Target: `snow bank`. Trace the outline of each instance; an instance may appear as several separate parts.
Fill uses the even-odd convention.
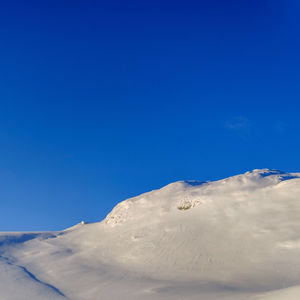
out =
[[[287,173],[275,170],[261,169],[213,182],[191,181],[181,181],[170,184],[158,190],[152,191],[119,203],[102,222],[90,224],[84,222],[62,232],[21,236],[17,234],[8,235],[4,234],[0,235],[0,253],[2,258],[0,270],[0,278],[6,278],[0,289],[0,298],[11,300],[11,287],[22,294],[24,289],[35,291],[28,299],[54,299],[64,298],[76,300],[115,299],[235,299],[300,299],[300,197],[300,173]],[[8,268],[10,276],[5,275]]]

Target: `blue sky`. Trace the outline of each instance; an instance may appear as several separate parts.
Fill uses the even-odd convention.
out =
[[[219,179],[257,168],[273,168],[289,171],[300,171],[299,147],[300,44],[299,5],[296,0],[274,1],[113,1],[1,1],[0,20],[0,214],[0,230],[53,230],[66,228],[82,220],[95,221],[103,219],[116,203],[127,198],[165,185],[173,181],[190,179],[209,180]]]

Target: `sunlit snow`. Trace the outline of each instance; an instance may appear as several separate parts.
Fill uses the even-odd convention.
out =
[[[50,299],[95,300],[106,299],[115,300],[122,299],[129,300],[148,299],[159,300],[168,299],[176,300],[189,299],[206,300],[217,299],[244,300],[265,300],[300,299],[300,173],[286,173],[275,170],[261,169],[215,182],[181,181],[170,184],[158,190],[152,191],[119,203],[102,222],[89,224],[82,222],[64,231],[58,232],[30,233],[0,233],[0,300],[46,300]]]

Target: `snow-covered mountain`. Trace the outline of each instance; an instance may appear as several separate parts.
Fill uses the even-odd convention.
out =
[[[267,300],[300,299],[300,173],[286,173],[275,170],[261,169],[215,182],[181,181],[170,184],[162,188],[119,203],[102,222],[89,224],[82,223],[61,232],[27,233],[0,233],[0,300],[31,300],[66,299],[79,300],[126,299],[130,300],[145,299],[161,300],[166,299],[178,300],[187,299],[208,300],[212,299],[249,300],[262,299]]]

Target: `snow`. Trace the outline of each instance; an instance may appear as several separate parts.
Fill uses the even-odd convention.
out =
[[[265,300],[300,299],[300,173],[287,173],[275,170],[261,169],[213,182],[191,181],[181,181],[170,184],[158,190],[152,191],[119,203],[103,221],[98,223],[90,223],[82,222],[61,232],[35,233],[0,233],[0,299],[13,300],[70,299],[74,300],[121,299],[151,299],[155,300],[166,299],[178,300],[183,299],[208,300],[212,299],[249,300]]]

